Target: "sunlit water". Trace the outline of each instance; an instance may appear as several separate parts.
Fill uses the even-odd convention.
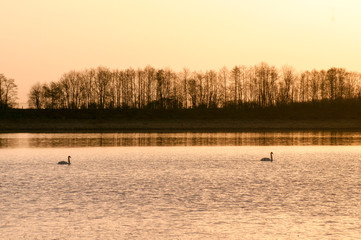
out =
[[[185,136],[181,134],[149,134],[135,140],[130,133],[124,141],[124,135],[108,134],[101,139],[97,134],[0,134],[0,239],[361,239],[361,143],[356,134],[306,133],[291,135],[283,133],[251,133],[242,136],[236,134],[206,135],[198,138],[192,134]],[[260,157],[269,157],[270,151],[274,152],[275,162],[259,162]],[[68,166],[57,165],[57,161],[66,160],[68,155],[72,155],[72,164]]]

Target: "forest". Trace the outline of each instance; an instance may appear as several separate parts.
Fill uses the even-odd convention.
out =
[[[191,71],[185,67],[180,73],[168,68],[158,69],[148,66],[142,69],[136,69],[112,70],[105,67],[92,68],[79,71],[71,71],[63,74],[58,81],[53,81],[49,83],[38,83],[32,86],[29,95],[28,103],[30,108],[39,109],[140,109],[157,110],[190,109],[261,109],[285,105],[325,101],[329,102],[352,99],[361,99],[361,74],[356,72],[349,72],[342,68],[331,68],[327,70],[317,70],[298,72],[291,66],[284,66],[280,69],[263,62],[253,66],[236,66],[229,70],[225,66],[218,71],[213,70],[205,71]]]

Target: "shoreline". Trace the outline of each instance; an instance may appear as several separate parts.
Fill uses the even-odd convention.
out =
[[[174,132],[253,132],[294,131],[344,131],[353,132],[361,131],[361,119],[340,119],[318,120],[290,120],[278,119],[267,120],[251,119],[243,120],[227,119],[203,120],[197,119],[163,120],[109,119],[17,119],[4,119],[0,121],[0,133],[73,133],[82,132],[86,133],[119,132]]]

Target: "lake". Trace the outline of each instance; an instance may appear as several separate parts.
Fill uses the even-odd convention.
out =
[[[0,239],[240,239],[361,239],[361,132],[252,132],[248,133],[137,133],[17,134],[0,134]],[[57,165],[57,161],[66,160],[68,155],[72,157],[70,166]],[[260,162],[260,158],[267,157],[272,150],[274,162]]]

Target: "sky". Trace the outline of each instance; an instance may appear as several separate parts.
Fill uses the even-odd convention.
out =
[[[191,70],[217,70],[225,66],[231,68],[236,65],[251,66],[264,61],[277,67],[289,64],[299,71],[335,67],[343,67],[350,71],[360,71],[361,41],[361,1],[355,0],[128,0],[0,0],[0,72],[8,78],[13,78],[18,86],[18,94],[20,106],[25,105],[31,86],[38,82],[43,83],[59,80],[62,74],[72,70],[82,70],[103,65],[112,69],[143,68],[148,65],[158,68],[168,67],[178,72],[185,67]]]

